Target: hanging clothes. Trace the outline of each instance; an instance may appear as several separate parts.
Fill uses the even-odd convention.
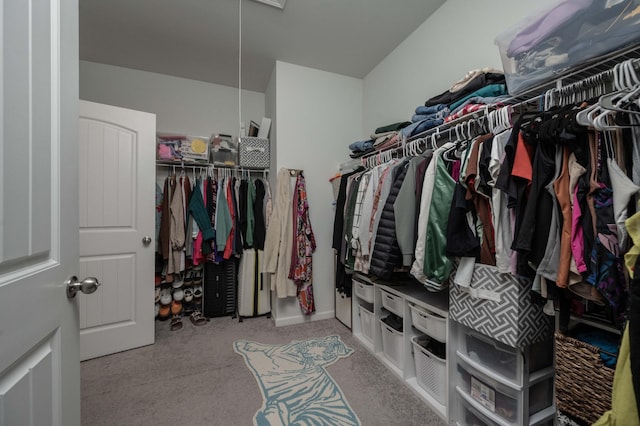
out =
[[[345,207],[347,195],[348,178],[361,170],[356,170],[349,173],[343,174],[340,179],[340,183],[336,200],[336,209],[334,215],[334,220],[332,240],[332,247],[336,254],[336,264],[335,285],[337,290],[349,297],[351,296],[352,286],[352,274],[347,272],[344,262],[345,255],[342,244],[343,238],[343,233],[345,217]]]
[[[287,169],[282,168],[278,171],[275,204],[266,230],[265,247],[265,255],[263,272],[269,274],[270,278],[271,288],[279,299],[297,295],[297,288],[294,282],[287,277],[291,266],[292,246],[292,235],[293,223],[291,203],[292,197],[289,179],[289,173]]]
[[[390,180],[391,187],[381,212],[375,244],[371,257],[369,272],[372,275],[388,279],[390,278],[396,266],[402,263],[400,248],[397,241],[395,211],[394,207],[396,200],[406,176],[409,166],[409,159],[407,158],[394,167]]]
[[[309,315],[315,312],[315,307],[312,283],[312,255],[316,248],[316,243],[310,220],[305,181],[303,174],[300,172],[297,177],[295,185],[294,196],[292,205],[293,209],[293,245],[291,263],[288,278],[294,281],[297,287],[297,294],[300,306],[304,314]]]
[[[160,252],[165,262],[168,261],[170,252],[170,208],[171,199],[175,186],[175,175],[172,176],[165,179],[164,183],[162,204],[161,211],[160,238],[159,236],[160,244]]]
[[[446,231],[448,218],[455,186],[455,182],[449,173],[442,158],[437,158],[433,188],[425,238],[425,251],[423,265],[423,272],[428,281],[426,282],[427,288],[436,291],[443,289],[448,285],[448,280],[452,267],[452,262],[446,254]],[[441,153],[433,155],[441,155]]]
[[[183,252],[185,240],[184,218],[183,197],[182,185],[174,180],[174,189],[169,208],[170,212],[170,235],[169,254],[167,270],[167,274],[177,274],[182,270],[180,266],[184,264],[182,259],[184,254]]]
[[[265,215],[266,217],[265,210],[266,186],[264,181],[258,178],[255,182],[255,195],[253,205],[254,224],[253,239],[253,246],[259,250],[264,250],[266,228]]]
[[[402,266],[406,267],[410,267],[412,263],[415,250],[417,218],[416,214],[418,197],[416,196],[417,188],[416,174],[420,164],[427,160],[422,156],[411,158],[407,167],[406,175],[401,186],[393,205],[395,224],[395,230],[398,246],[402,260]]]
[[[410,273],[415,278],[421,283],[426,284],[428,280],[427,276],[424,272],[424,262],[426,250],[427,226],[429,219],[430,209],[435,181],[436,169],[436,165],[440,159],[442,152],[455,146],[455,144],[448,142],[433,152],[432,157],[427,167],[423,181],[418,224],[418,235],[415,252],[415,259],[412,265]]]

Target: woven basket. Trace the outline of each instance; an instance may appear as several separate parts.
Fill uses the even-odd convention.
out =
[[[611,409],[611,397],[614,373],[615,370],[605,366],[600,357],[600,349],[592,345],[556,332],[555,336],[556,348],[556,370],[555,381],[557,410],[567,413],[576,418],[591,424],[600,418],[602,414]]]

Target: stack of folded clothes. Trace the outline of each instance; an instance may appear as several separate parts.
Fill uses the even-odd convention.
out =
[[[375,129],[374,133],[370,135],[370,139],[355,142],[349,145],[349,148],[352,152],[350,156],[352,158],[358,158],[375,151],[382,150],[397,143],[399,137],[397,132],[412,124],[409,122],[398,122]]]
[[[454,83],[451,88],[441,94],[431,98],[416,108],[410,122],[400,122],[378,128],[370,135],[370,139],[355,142],[349,145],[349,149],[352,151],[351,158],[358,158],[370,153],[382,150],[395,145],[401,137],[409,138],[478,110],[490,105],[499,105],[508,98],[504,72],[491,68],[483,68],[469,71],[462,79]]]
[[[469,71],[462,79],[456,82],[446,91],[427,100],[423,106],[418,106],[412,118],[412,124],[402,130],[403,136],[408,137],[414,136],[432,128],[451,121],[490,105],[500,105],[502,101],[508,98],[504,72],[491,68],[483,68]]]

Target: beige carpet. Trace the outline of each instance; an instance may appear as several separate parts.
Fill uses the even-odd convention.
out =
[[[265,317],[246,319],[241,323],[228,317],[213,319],[205,326],[195,327],[187,320],[182,330],[170,332],[168,322],[156,322],[156,344],[142,348],[82,362],[82,419],[85,426],[114,425],[219,425],[229,426],[253,424],[254,417],[263,405],[263,396],[254,376],[245,363],[244,359],[235,352],[233,345],[238,339],[269,344],[287,344],[295,340],[336,335],[354,353],[325,368],[363,425],[372,426],[446,425],[443,421],[409,390],[404,384],[353,338],[350,331],[337,320],[327,320],[277,328]]]

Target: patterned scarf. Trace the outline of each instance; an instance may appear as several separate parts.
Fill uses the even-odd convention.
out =
[[[291,265],[288,278],[294,281],[297,287],[297,293],[302,312],[308,315],[312,314],[315,310],[312,285],[312,255],[316,248],[316,241],[311,227],[305,182],[304,176],[300,173],[297,178],[295,185],[293,204],[293,245]]]

